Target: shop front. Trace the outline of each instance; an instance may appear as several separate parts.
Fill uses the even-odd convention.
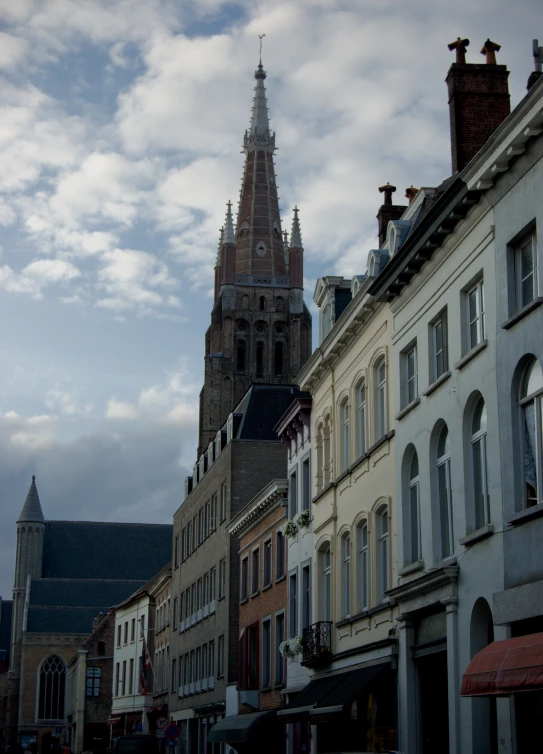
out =
[[[277,715],[282,724],[293,724],[298,731],[300,748],[294,747],[295,752],[311,751],[320,754],[335,752],[383,752],[396,748],[397,709],[396,672],[389,661],[364,666],[345,672],[337,672],[315,677]],[[308,734],[310,730],[311,748],[308,748]]]

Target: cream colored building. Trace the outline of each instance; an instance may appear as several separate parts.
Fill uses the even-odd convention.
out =
[[[314,670],[312,680],[337,677],[339,692],[333,709],[317,699],[302,700],[312,706],[308,722],[317,721],[312,727],[312,751],[322,750],[323,739],[332,728],[323,719],[351,705],[352,732],[342,725],[337,735],[357,735],[359,750],[382,750],[375,747],[395,748],[396,710],[395,684],[396,666],[395,609],[385,592],[397,582],[397,554],[395,516],[394,391],[391,353],[392,319],[388,305],[376,302],[367,292],[372,280],[389,258],[386,250],[369,252],[369,276],[359,276],[350,281],[331,277],[318,280],[314,298],[321,311],[321,343],[298,377],[301,388],[312,393],[313,476],[312,527],[314,538],[313,577],[313,625],[304,634],[303,663]],[[348,686],[352,692],[348,699],[340,696]]]

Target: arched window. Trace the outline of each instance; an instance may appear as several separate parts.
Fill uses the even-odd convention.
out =
[[[476,403],[473,414],[471,433],[471,440],[473,471],[473,485],[475,524],[475,528],[479,529],[490,522],[489,498],[487,480],[487,415],[485,403],[482,397]]]
[[[451,479],[450,466],[450,441],[447,427],[443,426],[438,438],[437,451],[437,484],[441,541],[441,558],[449,557],[454,551],[452,511]]]
[[[321,491],[323,487],[324,470],[323,469],[323,444],[324,428],[322,422],[316,427],[315,436],[316,468],[315,480],[317,493]]]
[[[246,362],[246,344],[244,340],[238,340],[237,344],[236,359],[236,366],[238,371],[244,371]]]
[[[342,539],[342,585],[343,607],[343,617],[349,617],[350,613],[350,557],[351,545],[350,534],[345,534]]]
[[[326,416],[323,431],[323,482],[324,486],[328,485],[331,480],[331,466],[330,443],[330,439],[331,425],[330,416]]]
[[[383,602],[387,600],[386,590],[388,589],[389,567],[389,539],[388,516],[388,507],[384,507],[379,510],[378,517],[379,553],[379,558],[378,569],[379,579],[380,601]]]
[[[263,342],[257,342],[256,347],[256,377],[259,378],[263,377],[264,365],[263,367],[264,361],[264,346]]]
[[[522,419],[522,429],[524,437],[523,452],[524,503],[526,507],[531,507],[543,501],[543,466],[542,433],[543,383],[543,374],[540,363],[535,359],[526,367],[522,380],[520,398],[520,407]]]
[[[368,525],[367,520],[363,520],[358,528],[359,544],[359,610],[361,611],[368,608]]]
[[[346,398],[341,407],[342,421],[341,448],[341,467],[342,471],[346,471],[349,467],[349,406]]]
[[[275,376],[278,377],[283,374],[283,356],[284,344],[279,341],[275,343],[274,366]]]
[[[376,367],[376,404],[377,412],[376,416],[377,420],[376,424],[377,436],[377,441],[386,434],[387,419],[386,412],[386,365],[384,357]]]
[[[358,422],[357,432],[358,436],[358,456],[360,457],[364,455],[366,451],[366,388],[364,380],[359,386],[357,392],[357,400]]]
[[[323,621],[331,621],[331,556],[330,545],[328,542],[320,553],[321,567],[321,613]]]
[[[259,307],[260,311],[266,311],[267,306],[266,303],[266,298],[263,296],[261,296],[259,300]]]
[[[283,306],[284,302],[282,297],[278,296],[275,300],[276,306],[276,311],[278,312],[282,312],[283,310]]]
[[[420,522],[420,505],[419,472],[418,456],[415,450],[413,453],[409,467],[409,473],[406,517],[408,536],[407,541],[408,546],[406,563],[414,563],[421,559]]]
[[[43,662],[41,667],[39,681],[39,694],[38,717],[41,720],[64,720],[65,689],[66,673],[65,665],[61,658],[56,655],[52,655]]]

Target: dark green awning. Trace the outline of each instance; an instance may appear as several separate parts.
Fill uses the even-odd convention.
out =
[[[260,737],[262,729],[275,722],[276,715],[276,711],[264,711],[238,715],[227,717],[217,722],[211,729],[208,734],[207,739],[210,742],[234,744],[251,742],[255,737]]]

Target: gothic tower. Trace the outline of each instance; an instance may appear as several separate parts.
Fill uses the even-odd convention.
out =
[[[228,203],[225,224],[222,230],[215,268],[215,300],[205,340],[205,376],[200,398],[199,456],[204,451],[248,388],[254,383],[279,384],[292,384],[311,353],[311,316],[303,300],[303,248],[297,207],[294,212],[290,244],[287,232],[282,232],[274,165],[275,135],[270,129],[264,83],[266,76],[261,61],[255,73],[256,82],[250,128],[244,135],[245,161],[236,226],[234,230],[231,202]]]
[[[24,504],[16,523],[17,529],[15,572],[13,595],[13,611],[11,635],[10,667],[9,674],[9,710],[10,724],[15,726],[17,717],[18,707],[17,703],[21,665],[21,643],[23,628],[25,601],[29,579],[41,578],[42,574],[43,545],[45,529],[45,522],[39,498],[34,475]]]

